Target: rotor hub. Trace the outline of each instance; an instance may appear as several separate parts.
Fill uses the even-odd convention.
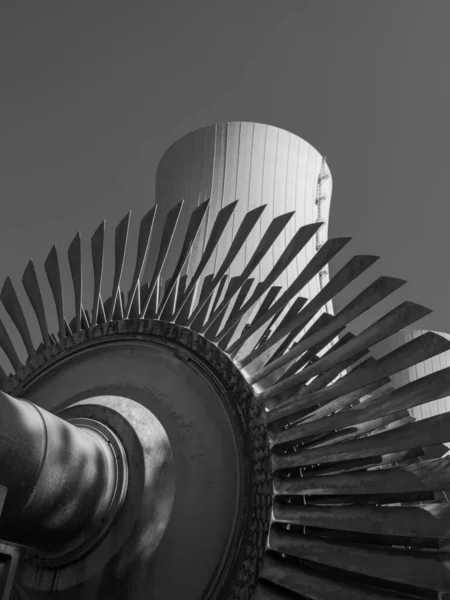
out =
[[[182,593],[185,599],[212,598],[221,589],[251,584],[242,562],[256,574],[263,556],[270,522],[271,492],[270,454],[261,407],[256,404],[254,394],[232,362],[206,339],[186,329],[158,321],[126,320],[114,324],[100,325],[61,343],[57,361],[50,356],[31,373],[25,374],[13,394],[23,396],[90,435],[101,436],[112,447],[116,462],[113,508],[108,512],[108,522],[82,553],[62,554],[36,552],[18,573],[19,579],[32,589],[61,590],[83,583],[93,586],[97,576],[111,562],[130,563],[130,572],[113,583],[125,588],[134,572],[135,597],[177,597]],[[172,473],[163,490],[158,488],[154,475],[146,483],[137,478],[136,471],[145,467],[154,474],[153,462],[165,447],[170,453],[161,461]],[[148,523],[156,509],[141,505],[144,484],[157,501],[164,519]],[[146,570],[133,571],[150,554],[154,555]],[[155,445],[155,431],[161,437],[166,437],[166,444]],[[135,464],[140,455],[144,465]],[[136,450],[136,436],[140,441]]]

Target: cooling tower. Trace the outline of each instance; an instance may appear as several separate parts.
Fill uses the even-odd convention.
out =
[[[332,187],[331,175],[325,160],[315,148],[299,137],[287,131],[268,125],[246,122],[228,122],[201,128],[181,138],[168,149],[159,162],[156,177],[156,201],[163,217],[183,198],[185,211],[191,211],[204,201],[210,199],[208,210],[183,273],[191,277],[200,261],[213,225],[219,211],[230,202],[238,200],[231,222],[214,251],[205,269],[205,273],[213,273],[228,250],[245,215],[254,210],[262,210],[260,217],[233,263],[227,270],[228,280],[240,274],[255,250],[265,230],[275,217],[292,212],[292,217],[274,243],[271,251],[252,274],[254,287],[266,277],[299,227],[309,223],[322,222],[321,228],[299,253],[296,258],[278,278],[275,284],[287,288],[327,239],[328,221]],[[306,286],[302,293],[309,299],[315,296],[328,279],[328,269],[326,265]],[[182,240],[188,222],[181,220],[176,240]],[[170,273],[175,266],[172,261],[168,261],[164,273]],[[151,260],[146,273],[150,273]]]

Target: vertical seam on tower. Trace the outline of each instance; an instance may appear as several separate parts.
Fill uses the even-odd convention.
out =
[[[275,162],[274,160],[275,165],[274,174],[273,184],[272,195],[272,207],[275,206],[276,201],[275,194],[276,181],[277,167],[278,149],[279,135],[279,131],[277,128],[277,132],[276,134],[277,136],[275,148]],[[272,262],[274,265],[274,249],[272,244]],[[272,216],[273,218],[273,213]]]
[[[286,163],[285,188],[284,209],[284,213],[288,212],[287,211],[287,202],[288,182],[289,160],[290,155],[291,139],[293,135],[289,134],[289,139],[287,157]],[[289,286],[288,275],[288,269],[284,270],[286,285],[286,290]],[[283,231],[285,242],[285,248],[287,245],[287,234],[286,229]]]
[[[300,157],[300,150],[302,142],[300,139],[298,146],[296,165],[295,188],[294,205],[295,209],[295,213],[294,217],[295,221],[295,229],[297,230],[299,229],[298,216],[297,206],[298,200],[298,176]],[[299,264],[300,258],[299,253],[297,253],[296,260],[296,269],[297,273],[300,273],[300,269]]]
[[[305,175],[304,182],[304,200],[303,205],[304,217],[303,222],[305,223],[310,222],[306,219],[307,203],[307,178]],[[310,155],[310,148],[307,144],[306,167],[306,174],[308,171],[308,167]],[[305,254],[306,265],[309,261],[307,250],[308,246],[313,242],[309,241],[304,250]],[[308,296],[307,300],[310,301],[311,297],[310,288],[312,282],[307,283],[307,292]],[[301,293],[301,290],[298,291]]]
[[[267,134],[267,129],[268,129],[267,125],[264,125],[265,130],[264,137],[263,163],[262,172],[261,198],[260,206],[262,205],[264,200],[264,184],[265,168],[266,156]],[[262,219],[259,219],[259,237],[261,240],[262,228]],[[261,270],[262,266],[260,262],[259,267],[259,281],[261,281]],[[259,309],[260,302],[258,307]]]
[[[241,129],[243,123],[239,122],[238,144],[237,155],[237,163],[236,174],[235,189],[234,198],[237,199],[237,193],[239,173],[240,152],[241,150]],[[236,211],[233,211],[233,236],[235,232],[235,223]],[[228,270],[228,279],[230,278],[231,264]]]
[[[224,156],[223,177],[221,194],[221,198],[220,209],[224,208],[224,193],[226,176],[227,164],[228,135],[229,125],[228,121],[227,123],[223,123],[225,132],[225,139]],[[217,263],[218,247],[218,243],[214,253],[214,272],[218,271],[217,270]]]
[[[248,190],[247,199],[247,212],[251,211],[250,210],[250,193],[251,183],[252,165],[253,155],[254,139],[255,125],[256,124],[252,123],[252,135],[250,155],[249,178]],[[247,241],[244,248],[244,269],[247,264]]]
[[[206,221],[204,227],[204,233],[202,246],[201,251],[202,255],[207,242],[207,236],[211,219],[211,208],[213,204],[214,172],[215,174],[216,159],[217,137],[217,130],[219,126],[217,123],[214,127],[214,140],[213,159],[212,172],[210,192],[210,200],[209,205],[207,211]]]

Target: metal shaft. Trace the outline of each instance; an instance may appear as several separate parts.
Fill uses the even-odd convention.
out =
[[[109,509],[116,482],[114,454],[106,438],[93,430],[77,427],[27,401],[18,400],[0,391],[0,484],[9,488],[0,523],[0,538],[33,547],[43,551],[53,551],[71,544],[76,539],[82,543],[96,530]]]

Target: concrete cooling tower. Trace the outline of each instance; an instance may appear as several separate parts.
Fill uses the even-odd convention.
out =
[[[303,225],[318,222],[324,223],[294,260],[276,280],[275,285],[287,288],[327,239],[329,211],[332,189],[331,175],[325,160],[314,147],[294,134],[272,126],[245,122],[229,122],[198,129],[175,142],[165,153],[159,163],[156,176],[156,201],[161,211],[161,219],[182,199],[187,214],[206,200],[210,199],[208,210],[183,273],[191,277],[201,260],[207,240],[219,211],[232,202],[238,201],[230,224],[211,256],[205,269],[205,273],[213,273],[228,250],[245,216],[254,210],[260,217],[234,261],[226,271],[228,280],[240,274],[252,256],[264,232],[275,217],[292,213],[292,216],[281,233],[274,242],[271,250],[258,265],[252,274],[253,288],[266,277],[297,230]],[[304,286],[303,295],[309,299],[315,296],[328,280],[328,268],[327,265]],[[181,218],[177,239],[182,240],[188,223]],[[174,269],[173,259],[164,270],[168,273]],[[333,311],[330,302],[326,309]],[[261,305],[258,301],[255,310]]]

